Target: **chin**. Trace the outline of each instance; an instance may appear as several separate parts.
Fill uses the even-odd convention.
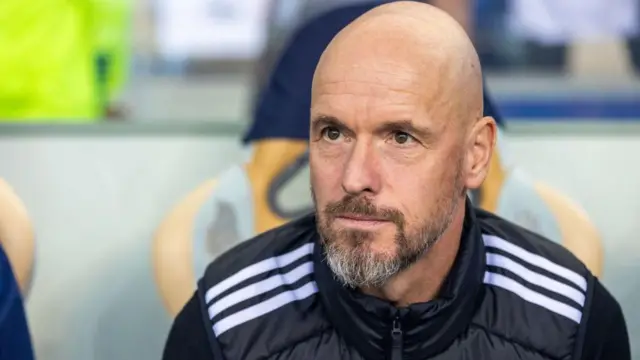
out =
[[[363,241],[355,241],[352,239],[340,239],[340,245],[381,260],[391,259],[396,257],[398,253],[397,245],[394,243],[390,244],[381,236],[372,235],[372,237]]]
[[[344,243],[350,243],[356,245],[365,245],[369,248],[378,249],[386,249],[388,250],[395,247],[395,240],[396,234],[395,227],[391,229],[384,228],[370,229],[364,229],[345,226],[333,225],[332,230],[333,234],[338,234],[337,239]]]
[[[397,247],[395,243],[390,244],[379,243],[375,240],[371,242],[366,250],[376,257],[385,258],[396,258],[398,251]]]

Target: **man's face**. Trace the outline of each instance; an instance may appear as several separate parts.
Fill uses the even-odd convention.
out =
[[[337,277],[347,285],[355,287],[378,287],[419,259],[449,226],[457,206],[464,199],[465,187],[463,169],[465,156],[463,123],[452,118],[452,113],[435,88],[440,80],[435,73],[432,80],[403,63],[388,60],[359,61],[357,67],[329,67],[315,78],[311,113],[310,156],[311,184],[318,220],[318,229],[323,241],[328,263]]]

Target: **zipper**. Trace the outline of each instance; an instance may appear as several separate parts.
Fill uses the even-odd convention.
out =
[[[399,317],[396,317],[393,322],[392,326],[391,335],[392,342],[391,355],[391,360],[401,360],[403,356],[403,334]]]

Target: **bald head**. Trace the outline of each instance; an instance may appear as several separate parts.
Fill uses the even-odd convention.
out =
[[[364,14],[342,30],[332,41],[323,54],[315,71],[312,91],[313,101],[322,87],[345,80],[366,82],[376,81],[376,74],[394,74],[396,79],[387,84],[401,91],[414,91],[419,88],[422,102],[434,116],[448,119],[472,120],[480,118],[482,114],[482,78],[478,55],[463,28],[445,12],[435,7],[422,3],[407,1],[398,1],[379,6]]]

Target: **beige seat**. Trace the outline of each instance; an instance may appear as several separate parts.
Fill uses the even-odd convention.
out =
[[[251,159],[246,165],[240,165],[216,178],[205,181],[176,204],[157,229],[153,244],[153,257],[155,278],[162,298],[170,314],[175,315],[183,306],[195,290],[196,279],[201,275],[207,262],[225,249],[252,236],[285,223],[288,219],[283,218],[272,212],[268,204],[267,193],[270,182],[282,169],[304,153],[306,146],[306,141],[270,140],[253,144],[254,151]],[[225,219],[221,225],[209,225],[216,221],[208,216],[220,216],[224,210],[216,212],[216,202],[231,192],[235,194],[230,201],[242,206],[241,214],[237,214],[234,221],[251,220],[235,226]],[[231,180],[228,175],[235,176]]]
[[[23,203],[6,181],[0,179],[0,242],[10,261],[14,274],[22,292],[25,297],[30,285],[34,260],[34,254],[35,238],[32,224],[26,209]]]
[[[571,199],[556,189],[544,183],[532,178],[522,169],[516,165],[501,161],[500,148],[492,158],[490,172],[482,187],[483,196],[479,205],[483,209],[493,212],[517,224],[540,234],[563,245],[572,252],[597,276],[601,276],[603,267],[603,247],[599,232],[583,209]]]
[[[602,241],[598,230],[589,218],[588,214],[579,206],[565,195],[543,183],[538,182],[534,184],[535,189],[548,206],[550,210],[557,220],[561,232],[562,244],[576,255],[590,269],[592,273],[598,277],[602,277],[604,257]]]

